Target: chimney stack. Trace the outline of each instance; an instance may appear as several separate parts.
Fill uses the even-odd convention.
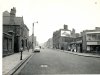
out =
[[[100,30],[100,27],[95,27],[95,30]]]
[[[68,30],[68,25],[65,25],[64,23],[64,29],[67,30]]]

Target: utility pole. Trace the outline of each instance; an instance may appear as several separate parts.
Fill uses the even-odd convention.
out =
[[[38,21],[36,22],[34,22],[32,28],[32,51],[34,51],[34,46],[35,48],[34,41],[34,23],[38,23]]]

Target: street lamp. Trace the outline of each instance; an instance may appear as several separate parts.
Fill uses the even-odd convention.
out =
[[[34,51],[34,23],[38,23],[38,21],[36,22],[34,22],[32,28],[32,51]]]

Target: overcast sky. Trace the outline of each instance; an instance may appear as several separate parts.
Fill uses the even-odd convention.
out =
[[[28,27],[30,31],[29,34],[30,36],[32,33],[32,23],[37,21],[40,23],[35,23],[34,32],[35,30],[35,36],[37,36],[37,41],[38,39],[39,43],[42,43],[46,41],[50,38],[52,37],[54,31],[59,30],[57,29],[63,28],[63,25],[66,24],[71,31],[73,27],[74,29],[75,27],[76,32],[81,32],[82,30],[89,29],[94,29],[94,27],[100,27],[100,0],[0,0],[0,11],[2,12],[6,10],[10,12],[10,10],[12,7],[16,7],[17,12],[16,13],[17,16],[23,16],[24,20],[24,22]]]

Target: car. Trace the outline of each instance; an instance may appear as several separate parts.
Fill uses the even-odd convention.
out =
[[[40,47],[36,46],[34,50],[34,52],[40,52]]]

